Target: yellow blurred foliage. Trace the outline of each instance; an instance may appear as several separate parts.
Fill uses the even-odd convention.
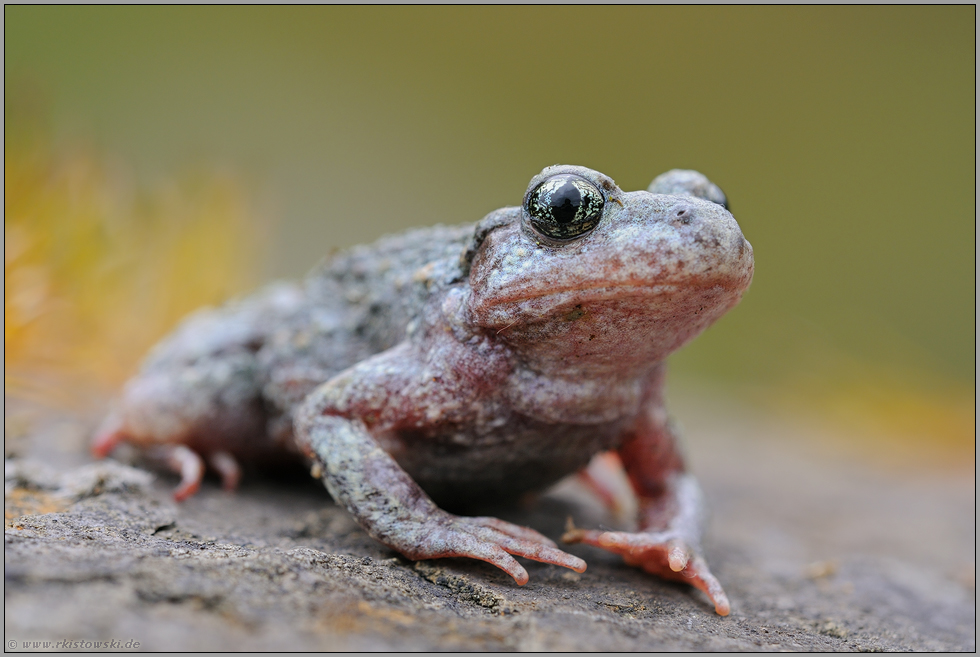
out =
[[[829,410],[841,417],[857,422],[866,422],[867,426],[886,434],[923,438],[933,448],[940,449],[975,444],[975,399],[966,391],[952,388],[944,393],[927,392],[905,388],[884,387],[880,384],[869,383],[826,396],[826,402]]]
[[[800,382],[788,383],[781,392],[767,391],[769,406],[777,413],[788,413],[798,420],[802,418],[825,429],[818,440],[863,460],[885,465],[916,468],[933,467],[973,472],[975,463],[976,430],[975,391],[923,375],[917,379],[906,374],[870,370],[865,364],[863,374],[843,373],[838,381]]]
[[[8,121],[5,145],[5,303],[4,310],[5,394],[63,406],[77,406],[118,386],[134,369],[146,350],[188,312],[205,304],[215,304],[252,285],[262,270],[262,227],[251,211],[241,184],[230,175],[214,172],[188,174],[148,190],[139,187],[92,149],[53,147],[42,131],[31,130],[31,125],[14,135]]]

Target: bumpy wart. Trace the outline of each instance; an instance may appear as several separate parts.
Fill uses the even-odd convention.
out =
[[[535,231],[549,238],[560,240],[570,240],[581,236],[592,230],[598,223],[602,215],[604,199],[599,189],[586,179],[572,174],[560,174],[551,177],[544,181],[528,194],[525,205],[531,225]]]

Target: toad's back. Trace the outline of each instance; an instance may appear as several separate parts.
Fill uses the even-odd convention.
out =
[[[373,353],[387,349],[403,340],[407,324],[420,312],[428,297],[461,278],[460,257],[473,232],[473,224],[449,227],[437,226],[385,237],[372,244],[354,247],[326,260],[309,275],[304,286],[310,307],[335,308],[344,315],[344,325],[350,331],[352,340],[363,340]]]
[[[288,414],[312,388],[367,357],[390,348],[403,340],[408,326],[419,314],[429,298],[460,278],[460,257],[473,231],[472,224],[453,227],[437,226],[385,237],[372,244],[355,247],[327,259],[314,269],[296,293],[298,298],[285,313],[279,312],[267,322],[257,360],[265,381],[262,392],[278,412]]]
[[[431,295],[460,277],[460,256],[474,230],[472,225],[455,227],[437,226],[385,237],[370,245],[358,246],[326,259],[301,283],[274,283],[257,293],[215,309],[204,309],[186,318],[172,334],[155,346],[143,363],[140,374],[128,383],[116,409],[107,419],[101,435],[112,437],[111,426],[126,425],[131,441],[144,444],[179,442],[207,451],[221,449],[248,458],[291,444],[291,413],[312,389],[350,366],[403,340],[407,327]],[[107,438],[104,447],[95,446],[96,453],[114,446]]]

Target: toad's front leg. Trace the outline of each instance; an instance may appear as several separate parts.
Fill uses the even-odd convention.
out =
[[[723,589],[708,567],[700,547],[700,518],[703,506],[697,483],[690,474],[678,474],[673,476],[663,493],[656,498],[641,498],[641,523],[639,532],[618,532],[594,530],[572,529],[562,537],[565,543],[584,543],[603,548],[622,555],[626,563],[663,578],[687,583],[705,592],[711,600],[718,614],[724,616],[730,612],[730,604]]]
[[[511,554],[584,572],[585,562],[556,548],[553,542],[536,531],[494,518],[457,516],[441,510],[419,486],[378,443],[365,420],[370,417],[375,427],[392,424],[395,414],[411,415],[411,381],[398,381],[397,373],[405,370],[398,361],[406,357],[406,348],[395,348],[341,374],[312,393],[296,416],[296,434],[299,445],[319,464],[325,485],[336,501],[345,507],[372,537],[411,559],[418,560],[445,557],[470,557],[488,562],[504,570],[521,586],[528,581],[528,573]],[[438,394],[428,394],[429,404],[439,404]]]
[[[724,616],[730,612],[729,601],[719,582],[710,571],[703,556],[700,544],[704,514],[703,498],[699,487],[692,475],[686,473],[676,447],[676,441],[666,420],[666,416],[657,394],[620,448],[619,453],[639,502],[639,532],[615,532],[575,529],[566,532],[563,541],[570,543],[580,542],[603,548],[622,555],[625,562],[663,578],[686,582],[706,593],[713,603],[718,614]]]

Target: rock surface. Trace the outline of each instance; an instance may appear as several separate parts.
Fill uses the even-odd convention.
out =
[[[590,563],[584,574],[526,561],[531,583],[521,588],[494,567],[467,560],[406,561],[372,540],[307,475],[247,477],[237,495],[226,495],[212,482],[181,506],[169,500],[173,479],[110,461],[92,465],[85,455],[86,423],[36,411],[31,430],[4,436],[9,456],[5,470],[5,632],[8,650],[44,649],[43,642],[117,640],[147,650],[856,650],[975,650],[975,479],[972,470],[887,469],[841,453],[816,451],[797,426],[719,415],[709,418],[682,412],[691,466],[701,481],[713,514],[706,544],[707,557],[733,603],[730,617],[717,617],[701,593],[627,568],[615,556],[582,545],[567,548]],[[574,481],[566,481],[525,509],[494,510],[507,520],[530,525],[557,539],[569,517],[581,527],[620,525]]]

